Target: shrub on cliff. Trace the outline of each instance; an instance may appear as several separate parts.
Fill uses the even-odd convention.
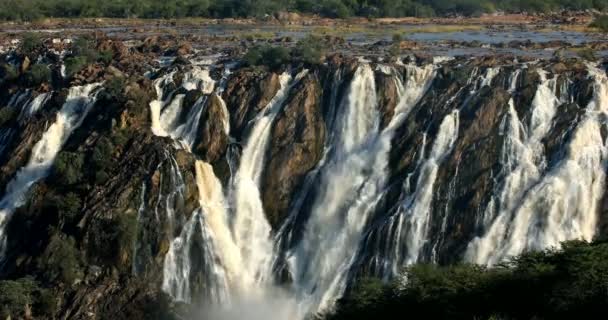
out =
[[[7,107],[0,108],[0,126],[2,126],[7,123],[16,118],[18,114],[18,112],[12,107]]]
[[[272,69],[277,69],[283,65],[289,63],[290,58],[290,54],[289,50],[283,47],[275,46],[266,45],[262,46],[257,46],[250,48],[243,58],[245,63],[250,66],[266,66]]]
[[[83,175],[84,156],[80,153],[76,153],[72,152],[62,151],[58,155],[54,163],[53,169],[52,173],[55,179],[54,180],[63,185],[69,185],[78,183],[82,179]]]
[[[320,63],[325,55],[324,44],[322,37],[312,34],[298,41],[292,53],[295,59],[302,61],[309,64],[316,64]]]
[[[9,81],[13,81],[19,77],[19,73],[18,69],[14,66],[9,64],[0,64],[0,83]]]
[[[27,55],[31,55],[38,49],[42,46],[42,41],[40,37],[37,33],[29,32],[26,33],[22,35],[20,46],[19,44],[19,50],[22,54]]]
[[[66,76],[71,77],[82,70],[89,63],[86,57],[82,56],[77,56],[75,57],[70,57],[65,59],[65,66]]]
[[[0,281],[0,319],[6,319],[10,318],[19,319],[24,318],[28,310],[32,312],[34,316],[41,315],[49,315],[54,313],[56,309],[56,301],[50,290],[45,289],[39,286],[39,283],[30,277],[25,277],[14,280],[4,280]]]
[[[35,86],[51,81],[51,71],[47,65],[43,64],[33,64],[25,74],[25,80],[29,86]]]
[[[605,33],[608,32],[608,15],[598,15],[590,25],[590,27],[596,28]]]
[[[41,271],[43,276],[47,281],[54,282],[61,282],[71,286],[80,275],[81,258],[80,253],[76,247],[75,242],[73,238],[61,233],[56,233],[52,235],[48,244],[42,255],[38,258],[38,267]]]
[[[37,288],[37,284],[33,279],[28,277],[15,280],[8,280],[0,281],[0,318],[5,319],[11,317],[17,318],[23,314],[26,309],[31,307],[34,302],[34,292]]]
[[[81,200],[80,196],[73,192],[69,192],[64,195],[58,195],[56,194],[51,197],[52,204],[57,210],[60,217],[68,222],[73,222],[78,216],[80,212],[81,204]]]

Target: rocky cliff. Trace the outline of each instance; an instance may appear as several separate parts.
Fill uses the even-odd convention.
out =
[[[232,297],[267,296],[270,288],[281,287],[300,309],[288,317],[299,318],[329,308],[348,288],[352,278],[374,275],[390,280],[405,265],[424,262],[444,264],[465,261],[491,265],[526,250],[540,250],[570,239],[591,240],[606,233],[606,117],[608,113],[608,82],[604,65],[569,59],[520,62],[512,57],[438,59],[414,57],[387,62],[363,60],[337,54],[320,64],[292,64],[273,69],[241,65],[237,57],[202,57],[187,46],[151,38],[130,48],[115,40],[97,39],[93,46],[111,57],[98,60],[72,74],[61,74],[61,64],[73,62],[42,46],[32,53],[12,52],[4,55],[0,88],[0,215],[2,243],[0,273],[4,283],[32,277],[37,285],[21,304],[2,311],[17,318],[110,319],[166,318],[183,303],[197,305],[213,302],[221,305]],[[31,82],[34,56],[40,57],[36,65],[51,65],[52,76]],[[178,56],[166,65],[162,54]]]

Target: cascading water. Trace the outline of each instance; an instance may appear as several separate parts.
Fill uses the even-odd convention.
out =
[[[14,210],[24,204],[27,192],[33,184],[47,176],[58,153],[73,131],[80,126],[90,109],[95,103],[96,89],[101,85],[97,83],[84,86],[70,88],[66,101],[57,115],[54,123],[49,127],[40,140],[33,147],[29,161],[26,166],[20,169],[13,180],[7,186],[6,191],[0,203],[0,257],[4,257],[4,252],[6,248],[6,226]]]
[[[296,293],[300,315],[324,311],[332,307],[336,299],[342,295],[347,284],[349,270],[356,256],[369,215],[382,194],[386,178],[387,155],[395,128],[401,123],[429,86],[434,74],[433,65],[420,68],[408,65],[406,89],[396,77],[398,91],[401,95],[392,120],[384,131],[379,131],[379,117],[373,71],[369,65],[364,64],[356,71],[346,98],[341,105],[337,120],[335,142],[327,163],[322,169],[321,173],[318,198],[314,200],[312,211],[301,241],[287,257],[294,279],[293,287]]]
[[[188,220],[176,226],[176,236],[165,259],[164,290],[180,301],[193,301],[191,284],[194,244],[200,242],[208,286],[205,293],[212,305],[205,314],[213,319],[242,319],[245,313],[249,318],[300,319],[329,310],[346,289],[360,259],[370,259],[375,273],[389,279],[397,275],[403,265],[425,261],[436,253],[437,237],[430,234],[432,224],[441,224],[441,232],[445,234],[449,213],[447,203],[441,221],[435,222],[433,199],[440,167],[451,154],[459,135],[460,111],[484,87],[490,87],[502,68],[475,69],[465,87],[442,100],[451,111],[444,116],[427,151],[426,135],[413,170],[403,183],[400,201],[388,218],[371,228],[369,224],[377,204],[387,193],[388,157],[393,136],[428,89],[435,75],[436,66],[404,65],[406,71],[403,80],[397,69],[385,66],[377,70],[393,77],[399,100],[387,128],[381,129],[374,71],[368,62],[361,62],[355,72],[344,97],[328,114],[328,134],[323,158],[307,177],[297,201],[312,201],[305,206],[295,204],[284,224],[275,235],[267,221],[260,196],[261,178],[274,119],[283,106],[293,85],[306,73],[301,73],[293,79],[286,73],[280,76],[280,89],[258,116],[252,121],[240,156],[229,146],[226,156],[231,175],[225,190],[210,164],[198,160],[195,165],[200,207]],[[557,88],[557,78],[539,70],[540,80],[532,104],[530,116],[524,125],[517,112],[514,99],[510,100],[500,127],[503,145],[499,162],[502,168],[491,204],[479,215],[477,225],[486,233],[469,245],[467,256],[471,261],[492,264],[525,249],[542,249],[567,239],[592,237],[595,221],[588,212],[594,212],[603,187],[604,144],[599,131],[606,98],[605,76],[598,71],[593,72],[596,95],[585,118],[575,131],[565,159],[553,168],[547,168],[542,142],[550,131],[559,106],[571,98],[564,95],[567,88]],[[181,116],[183,107],[180,93],[163,91],[171,86],[173,74],[157,80],[158,101],[152,103],[152,131],[191,146],[206,101],[198,100],[185,118]],[[281,309],[271,302],[277,298],[273,265],[284,262],[291,277],[285,291],[280,291]],[[521,69],[516,69],[501,87],[512,95],[517,91]],[[568,190],[563,182],[572,179],[576,169],[586,173],[575,187]],[[225,74],[210,93],[219,98],[225,84]],[[228,110],[221,100],[223,117],[225,132],[230,134]],[[205,82],[188,78],[186,87],[200,90]],[[553,194],[558,194],[579,206],[571,210]],[[291,238],[293,228],[299,228],[299,237]],[[314,188],[312,200],[305,196]],[[546,206],[544,215],[537,206]],[[456,175],[449,183],[455,185]],[[337,90],[339,82],[330,90]]]
[[[261,115],[256,119],[248,137],[240,159],[240,164],[235,176],[233,190],[235,212],[231,223],[233,229],[235,245],[241,250],[243,264],[239,282],[240,290],[248,290],[270,277],[273,247],[271,240],[271,228],[265,217],[260,195],[260,180],[264,169],[263,165],[273,122],[288,96],[290,88],[306,74],[306,70],[299,73],[293,81],[289,73],[283,73],[280,77],[280,89],[266,107]]]
[[[543,81],[539,87],[533,103],[534,109],[529,131],[529,137],[521,137],[525,132],[511,104],[508,138],[505,144],[503,157],[508,173],[500,196],[496,218],[483,236],[474,239],[469,245],[466,258],[477,263],[494,264],[526,250],[538,250],[558,245],[562,241],[573,239],[591,240],[595,232],[597,205],[601,195],[605,172],[604,164],[606,153],[605,144],[601,136],[602,119],[608,107],[606,77],[604,73],[590,66],[589,71],[594,81],[594,96],[587,108],[585,119],[580,122],[568,146],[566,157],[541,177],[542,171],[546,165],[544,159],[537,159],[543,154],[541,140],[549,130],[559,102],[554,93],[556,82],[550,82],[541,74]]]

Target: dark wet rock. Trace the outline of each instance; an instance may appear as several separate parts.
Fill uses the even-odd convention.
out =
[[[494,174],[499,171],[500,154],[503,144],[503,137],[500,133],[500,125],[508,108],[509,95],[503,89],[491,90],[486,90],[461,110],[459,137],[449,158],[444,161],[438,173],[435,191],[433,214],[431,218],[433,227],[430,233],[437,236],[431,241],[437,244],[436,251],[441,263],[455,262],[461,259],[468,243],[476,233],[477,225],[476,215],[471,213],[483,212],[493,192],[489,191],[494,189]],[[448,214],[445,233],[441,231],[442,225],[441,220]]]
[[[392,118],[394,114],[394,110],[398,103],[398,98],[397,85],[392,75],[388,75],[379,71],[375,72],[376,83],[376,87],[378,91],[378,105],[381,115],[381,122],[380,127],[385,128],[388,124]]]
[[[288,211],[289,206],[297,189],[302,183],[307,172],[316,166],[322,155],[326,131],[321,111],[321,88],[317,77],[310,72],[292,90],[293,94],[288,100],[285,106],[277,116],[273,126],[267,155],[268,163],[264,172],[262,191],[262,198],[265,210],[270,223],[275,228],[280,226]]]
[[[223,155],[225,154],[228,143],[228,136],[225,130],[224,122],[228,123],[229,119],[226,119],[223,103],[214,93],[208,97],[209,100],[203,114],[201,116],[199,125],[199,129],[193,150],[198,155],[205,161],[210,163],[214,163],[220,160]]]
[[[224,93],[223,96],[230,114],[230,120],[231,134],[240,142],[244,131],[247,127],[249,123],[272,99],[280,88],[279,77],[277,74],[259,70],[249,69],[241,69],[232,76]]]

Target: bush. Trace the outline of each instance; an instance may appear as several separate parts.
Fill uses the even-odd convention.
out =
[[[51,71],[47,65],[43,64],[33,64],[29,69],[25,75],[25,79],[29,86],[36,86],[50,81],[51,77]]]
[[[17,117],[18,113],[13,107],[8,107],[8,106],[0,109],[0,126],[2,126],[9,122],[13,120]]]
[[[589,48],[584,48],[577,52],[579,57],[585,60],[593,62],[598,60],[596,53],[593,49]]]
[[[277,69],[283,65],[288,63],[290,59],[290,54],[289,50],[283,47],[278,47],[266,45],[264,46],[256,46],[248,50],[248,51],[244,57],[244,62],[250,66],[266,66],[272,69]]]
[[[70,222],[75,220],[79,216],[80,210],[82,204],[81,201],[80,196],[72,192],[68,192],[67,194],[63,195],[53,195],[52,198],[53,204],[57,209],[59,216]]]
[[[0,66],[0,79],[3,81],[11,81],[17,79],[19,75],[19,71],[18,70],[15,66],[8,64],[3,64],[1,65]]]
[[[107,51],[103,51],[99,52],[98,57],[99,57],[99,61],[105,64],[106,65],[110,65],[113,59],[113,52],[109,50],[105,50]]]
[[[308,35],[308,36],[299,41],[294,49],[293,54],[295,58],[306,63],[311,64],[316,64],[320,63],[325,55],[324,44],[322,37],[314,35]]]
[[[76,153],[72,152],[62,151],[58,155],[54,163],[53,172],[54,177],[57,182],[63,185],[71,185],[80,182],[83,176],[82,172],[84,164],[84,156],[80,153]]]
[[[29,32],[24,34],[21,40],[21,43],[19,47],[20,52],[25,55],[31,55],[37,50],[41,47],[42,43],[40,36],[36,33]]]
[[[322,2],[321,14],[327,17],[334,18],[347,18],[353,15],[353,11],[340,0],[326,0]]]
[[[47,280],[51,282],[61,282],[71,286],[80,275],[81,260],[79,251],[76,248],[74,239],[64,234],[56,233],[51,236],[49,243],[43,253],[38,260],[38,267],[42,272],[42,276]]]
[[[5,319],[10,316],[15,319],[19,319],[23,318],[26,307],[33,307],[33,311],[34,315],[52,315],[56,310],[56,304],[55,297],[50,290],[44,289],[39,286],[39,283],[30,277],[26,277],[15,280],[6,280],[0,281],[0,318]]]
[[[597,314],[603,312],[608,301],[608,242],[599,242],[592,244],[576,241],[563,243],[561,250],[550,250],[525,253],[501,265],[490,268],[467,264],[460,264],[449,266],[440,266],[428,264],[414,265],[407,268],[402,276],[405,281],[381,284],[379,280],[364,280],[356,285],[338,304],[336,312],[328,319],[392,319],[394,314],[404,309],[413,314],[423,314],[430,319],[572,319],[576,318],[591,319]]]
[[[113,77],[111,78],[105,82],[104,89],[105,87],[105,92],[111,97],[119,101],[123,101],[123,89],[125,86],[125,82],[124,78],[118,77]]]
[[[99,170],[103,170],[109,167],[112,163],[112,154],[115,148],[112,142],[109,138],[105,137],[101,137],[97,142],[92,152],[91,160],[95,167]]]
[[[596,28],[603,32],[608,32],[608,15],[598,15],[590,25],[590,27]]]
[[[0,281],[0,318],[5,319],[11,316],[15,318],[23,314],[25,309],[33,304],[34,301],[33,296],[34,292],[37,288],[37,283],[31,278],[23,278],[16,280],[8,280]]]
[[[75,40],[72,45],[72,56],[84,57],[88,63],[92,63],[97,61],[100,57],[100,53],[95,48],[96,43],[95,39],[94,39],[87,35],[80,37]]]
[[[86,66],[89,64],[89,63],[86,57],[82,56],[75,56],[77,57],[73,57],[67,58],[65,60],[65,66],[66,74],[69,78],[73,76],[79,72]]]

